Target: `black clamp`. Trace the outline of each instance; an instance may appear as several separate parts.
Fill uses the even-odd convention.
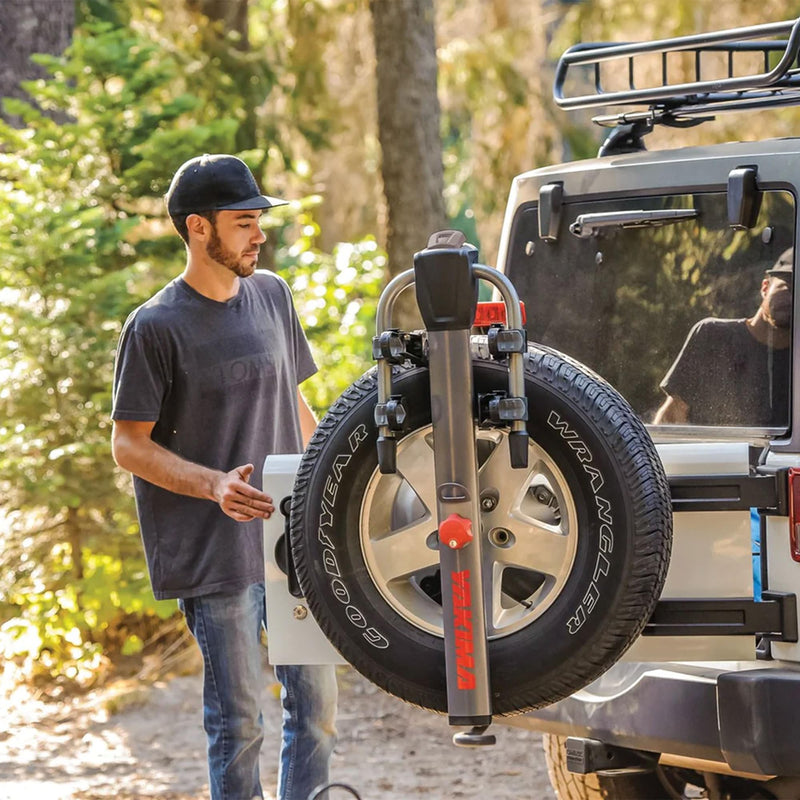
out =
[[[487,394],[482,394],[478,397],[480,417],[483,425],[504,426],[511,422],[518,420],[527,421],[528,413],[527,398],[521,397],[508,397],[505,391],[495,391]]]
[[[408,361],[418,365],[427,363],[422,333],[406,333],[396,329],[389,329],[372,338],[372,358],[377,361],[384,360],[393,365],[398,365]]]
[[[405,428],[405,424],[407,417],[407,413],[403,404],[403,399],[402,395],[392,395],[386,403],[379,403],[375,405],[374,416],[375,424],[380,427],[384,426],[394,432],[402,432]]]
[[[378,360],[385,360],[391,364],[401,364],[405,359],[405,353],[406,349],[403,334],[397,329],[391,329],[383,332],[379,336],[373,337],[372,344],[372,351],[373,359]]]
[[[496,323],[488,328],[487,337],[487,342],[490,354],[496,360],[504,359],[508,355],[512,353],[526,353],[527,349],[527,332],[523,329],[506,329],[502,324]]]
[[[392,395],[386,402],[376,404],[374,412],[374,420],[379,429],[379,435],[376,443],[377,447],[379,468],[382,474],[396,474],[396,463],[397,441],[394,434],[404,431],[407,418],[407,413],[403,404],[403,399],[401,395]]]

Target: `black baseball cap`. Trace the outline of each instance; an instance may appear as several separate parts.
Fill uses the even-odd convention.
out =
[[[235,156],[223,154],[205,154],[186,161],[176,172],[165,197],[170,217],[210,210],[240,210],[263,209],[286,204],[287,201],[262,194],[251,171],[243,161]]]
[[[771,269],[766,270],[766,274],[771,277],[780,277],[785,279],[793,274],[793,248],[787,248],[781,255]]]

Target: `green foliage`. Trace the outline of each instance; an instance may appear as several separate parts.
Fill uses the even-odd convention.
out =
[[[309,198],[303,204],[298,219],[301,234],[292,245],[279,251],[277,258],[278,272],[286,278],[292,288],[298,313],[311,343],[320,372],[303,385],[304,396],[317,413],[322,414],[343,390],[372,365],[371,344],[377,302],[385,275],[386,255],[371,238],[355,243],[339,243],[330,255],[321,251],[314,244],[320,232],[310,212],[318,198]]]
[[[64,58],[38,57],[53,77],[26,85],[37,106],[8,100],[5,107],[25,120],[22,130],[0,125],[0,388],[0,644],[7,658],[23,659],[30,672],[85,681],[108,653],[135,653],[161,618],[176,613],[175,602],[155,603],[149,587],[128,478],[115,468],[110,453],[112,371],[115,347],[126,314],[181,270],[185,250],[166,218],[161,197],[177,164],[201,152],[236,152],[244,141],[250,149],[243,155],[262,176],[276,146],[262,135],[271,130],[265,111],[255,129],[250,116],[233,112],[254,99],[239,91],[241,81],[267,98],[276,80],[269,67],[238,53],[239,72],[227,73],[232,63],[200,51],[201,41],[188,38],[183,47],[155,32],[152,15],[109,13],[118,6],[94,0],[83,5],[83,20]],[[373,241],[341,246],[331,255],[314,248],[315,229],[309,203],[301,211],[299,238],[278,214],[278,264],[298,291],[299,303],[325,374],[310,391],[310,399],[320,412],[362,368],[369,353],[370,322],[381,277],[381,255]]]
[[[0,627],[0,651],[5,659],[17,661],[30,678],[46,680],[63,677],[81,684],[90,684],[109,651],[131,656],[143,648],[142,633],[158,627],[159,622],[175,614],[175,601],[154,602],[150,593],[148,578],[141,564],[132,571],[129,559],[121,559],[117,555],[83,552],[84,577],[80,580],[63,580],[71,571],[72,554],[66,545],[54,545],[48,574],[40,574],[42,582],[22,583],[8,594],[7,602],[18,609],[18,614]]]
[[[129,578],[144,571],[126,480],[115,471],[110,454],[110,391],[114,350],[124,316],[174,268],[178,247],[145,230],[148,220],[161,210],[153,192],[163,192],[169,144],[183,128],[182,140],[193,151],[229,147],[234,129],[227,120],[192,125],[195,98],[172,94],[171,86],[178,65],[129,30],[90,20],[77,32],[65,59],[40,58],[54,76],[26,87],[39,106],[63,123],[24,103],[8,101],[5,107],[23,118],[25,129],[0,128],[6,147],[0,158],[0,280],[4,302],[0,314],[0,417],[0,471],[6,527],[1,557],[0,590],[19,620],[7,623],[7,632],[35,626],[39,637],[33,652],[67,668],[74,658],[94,660],[112,613],[156,613],[145,582]],[[127,569],[125,580],[112,581],[102,558]],[[134,246],[143,235],[149,238],[147,246]]]

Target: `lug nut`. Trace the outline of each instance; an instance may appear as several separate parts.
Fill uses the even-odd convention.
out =
[[[490,488],[483,491],[480,496],[480,507],[483,512],[488,512],[492,511],[497,507],[499,500],[499,493],[496,489]]]

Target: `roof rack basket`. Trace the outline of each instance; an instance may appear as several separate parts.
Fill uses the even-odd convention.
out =
[[[648,112],[621,113],[608,117],[594,118],[600,124],[617,124],[646,118],[655,122],[676,122],[680,117],[689,118],[701,111],[723,111],[800,104],[800,66],[797,59],[800,46],[800,19],[640,43],[605,43],[579,44],[568,49],[558,62],[554,86],[554,99],[558,106],[567,109],[583,109],[624,105],[647,106]],[[661,56],[660,84],[638,89],[635,82],[636,58]],[[569,72],[572,67],[586,68],[594,72],[594,93],[567,96],[564,89]],[[679,83],[669,83],[669,53],[689,53],[694,65],[693,81]],[[604,89],[603,76],[610,69],[618,76],[627,72],[628,89],[620,91]],[[703,78],[713,54],[715,68],[727,60],[727,77]],[[746,60],[751,72],[753,63],[763,63],[763,72],[737,76],[736,69],[745,59],[737,54],[750,53]],[[572,79],[579,91],[587,85]],[[766,37],[787,37],[775,40]]]

